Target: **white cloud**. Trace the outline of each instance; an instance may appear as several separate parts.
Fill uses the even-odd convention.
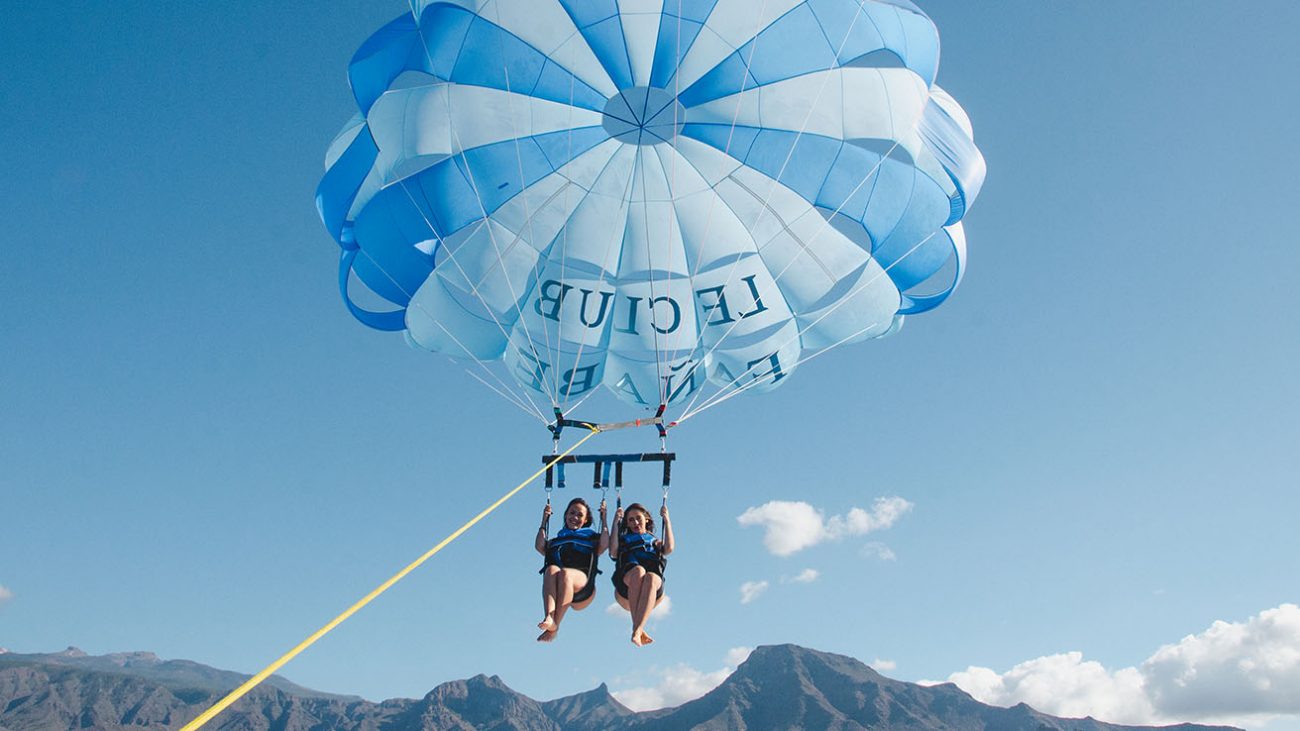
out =
[[[743,663],[750,655],[754,648],[743,646],[731,648],[728,652],[726,658],[726,664],[731,667],[736,667]]]
[[[726,666],[716,671],[703,672],[682,663],[658,672],[659,682],[651,686],[627,688],[613,691],[612,695],[621,703],[635,711],[644,711],[676,706],[702,696],[721,684],[752,651],[749,647],[737,647],[727,651]]]
[[[815,581],[819,578],[820,574],[816,569],[807,568],[798,574],[788,579],[789,582],[802,583],[811,583]]]
[[[740,586],[741,602],[743,604],[751,603],[764,593],[769,586],[769,582],[765,581],[747,581]]]
[[[770,552],[778,556],[787,556],[816,544],[825,539],[825,526],[821,512],[806,502],[771,501],[761,506],[749,508],[736,519],[743,526],[759,525],[765,528],[764,544]]]
[[[980,701],[994,705],[1009,706],[1022,702],[1048,714],[1073,718],[1090,716],[1109,722],[1139,724],[1155,721],[1153,709],[1144,692],[1142,676],[1137,669],[1127,668],[1111,673],[1096,661],[1085,661],[1078,651],[1039,658],[1018,664],[1006,673],[999,674],[988,668],[970,667],[965,671],[952,674],[948,679]]]
[[[644,711],[676,706],[704,695],[722,683],[732,672],[732,668],[725,668],[709,673],[702,672],[684,664],[679,664],[662,672],[660,682],[656,685],[648,687],[639,687],[613,691],[612,695],[622,704],[635,711]]]
[[[1300,631],[1300,605],[1284,604],[1276,608],[1266,610],[1242,623],[1216,622],[1202,634],[1186,636],[1177,643],[1161,647],[1142,666],[1149,694],[1156,706],[1169,714],[1207,716],[1252,713],[1300,714]]]
[[[0,584],[0,605],[2,605],[8,601],[13,598],[13,594],[11,590]]]
[[[897,666],[896,662],[892,660],[878,658],[869,663],[870,667],[879,672],[887,672],[895,670]]]
[[[861,550],[861,555],[865,557],[885,561],[895,561],[897,557],[893,550],[883,543],[874,541],[865,544]]]
[[[653,611],[650,617],[650,624],[659,619],[665,618],[671,615],[672,607],[672,600],[670,596],[666,594]],[[607,615],[628,617],[628,610],[624,609],[615,602],[610,602],[604,610]]]
[[[776,556],[787,556],[825,541],[840,540],[848,536],[861,535],[892,527],[901,517],[913,508],[912,503],[900,497],[882,497],[875,500],[870,510],[854,507],[844,515],[825,518],[823,512],[808,503],[800,501],[771,501],[760,506],[749,508],[736,519],[743,526],[761,526],[765,529],[764,546]]]
[[[892,527],[901,517],[912,509],[913,504],[903,498],[895,496],[893,497],[877,498],[869,512],[859,508],[852,508],[845,517],[836,516],[827,521],[827,531],[833,539],[848,535],[860,535]]]
[[[949,680],[983,702],[1006,707],[1022,701],[1045,713],[1069,717],[1091,716],[1104,721],[1135,724],[1158,724],[1191,721],[1253,725],[1278,716],[1300,717],[1300,606],[1285,603],[1240,623],[1217,621],[1203,633],[1188,636],[1173,644],[1163,646],[1139,666],[1110,670],[1076,652],[1047,656],[1021,663],[1004,673],[978,666],[950,675]]]

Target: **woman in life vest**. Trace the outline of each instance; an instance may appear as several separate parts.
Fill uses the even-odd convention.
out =
[[[549,501],[543,511],[543,518],[535,542],[535,549],[544,555],[543,588],[544,619],[536,625],[543,631],[536,639],[540,642],[550,642],[555,638],[565,613],[571,608],[578,610],[586,608],[593,601],[598,556],[608,548],[609,534],[606,524],[606,508],[603,500],[600,506],[600,531],[592,530],[592,515],[588,505],[581,497],[569,501],[563,516],[564,526],[553,539],[547,540],[547,524],[552,511]]]
[[[674,544],[673,534],[666,504],[659,510],[663,521],[663,537],[659,541],[654,534],[654,522],[648,510],[638,503],[633,503],[624,511],[620,509],[614,516],[619,538],[609,543],[609,554],[617,563],[612,579],[616,592],[616,602],[630,612],[632,621],[631,643],[638,646],[649,645],[654,640],[645,632],[645,625],[652,611],[663,598],[663,576],[666,565],[666,556],[673,552]]]

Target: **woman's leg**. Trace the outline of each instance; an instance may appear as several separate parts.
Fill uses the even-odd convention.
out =
[[[624,576],[624,583],[628,590],[628,608],[632,615],[632,632],[631,639],[634,644],[641,645],[637,617],[638,608],[642,603],[642,593],[646,571],[642,566],[634,566],[629,568]]]
[[[570,609],[579,611],[587,608],[594,601],[596,593],[593,586],[589,583],[595,580],[594,577],[587,577],[584,573],[584,578],[587,578],[587,583],[575,590],[575,599],[572,603]],[[587,596],[580,600],[576,598],[585,591]]]
[[[632,614],[634,643],[641,645],[649,644],[654,641],[645,631],[644,627],[652,611],[657,604],[657,593],[662,584],[662,578],[654,573],[644,572],[641,578],[641,584],[637,603],[633,605]],[[636,638],[641,639],[638,643]]]
[[[554,616],[557,606],[558,588],[557,584],[558,578],[562,573],[561,567],[551,565],[546,567],[543,576],[543,593],[544,619],[538,623],[538,628],[549,631],[554,628]]]
[[[573,596],[587,584],[587,578],[584,572],[576,569],[566,568],[556,577],[557,583],[556,601],[557,605],[553,615],[554,623],[554,630],[558,631],[559,626],[565,614],[572,604]]]

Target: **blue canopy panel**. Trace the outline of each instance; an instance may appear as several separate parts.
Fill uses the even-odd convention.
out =
[[[701,31],[718,0],[663,0],[664,6],[660,22],[649,84],[653,88],[668,88],[677,69]]]
[[[620,90],[633,86],[632,73],[619,10],[616,0],[558,0],[561,4],[605,70]]]
[[[955,224],[962,218],[981,190],[986,174],[985,160],[973,141],[973,133],[969,119],[955,99],[937,86],[932,88],[932,95],[919,128],[920,134],[927,147],[950,176],[956,188],[952,203],[948,224]]]
[[[572,277],[611,282],[616,271],[626,213],[626,181],[631,169],[631,149],[609,140],[583,153],[491,212],[491,216],[449,236],[440,250],[436,277],[439,286],[461,297],[448,299],[436,287],[429,295],[432,303],[424,303],[424,289],[415,297],[423,306],[408,311],[408,324],[417,345],[455,355],[500,357],[513,341],[534,368],[558,368],[557,361],[542,355],[560,348],[560,342],[603,322],[607,303],[601,302],[602,315],[567,331],[559,328],[564,305],[577,302]],[[450,334],[440,330],[448,322],[456,323],[456,332],[475,346],[446,347]],[[573,352],[583,357],[593,354],[589,337],[575,343]],[[558,389],[557,380],[529,378],[528,385]],[[571,363],[562,373],[577,367]]]
[[[438,78],[457,83],[491,87],[593,110],[601,110],[607,97],[563,68],[555,61],[507,30],[462,8],[436,4],[426,8],[422,31],[428,54],[428,72]]]
[[[959,253],[946,236],[931,236],[947,223],[952,205],[942,187],[907,162],[887,158],[878,152],[836,139],[779,130],[686,124],[681,134],[729,153],[749,168],[763,174],[838,221],[837,230],[846,231],[846,221],[856,224],[865,234],[856,238],[880,265],[901,292],[923,283],[948,265],[949,259]]]
[[[565,68],[557,57],[548,55],[508,30],[456,4],[434,3],[423,8],[419,27],[408,14],[397,18],[367,40],[355,55],[349,67],[349,78],[359,107],[363,113],[406,71],[418,71],[448,82],[492,87],[594,110],[602,109],[607,95]]]
[[[327,160],[327,169],[317,189],[316,202],[319,214],[332,237],[345,249],[355,249],[355,242],[351,234],[351,224],[347,214],[378,155],[378,149],[363,120],[358,121],[345,128],[331,147],[331,152],[340,147],[343,151],[331,155],[332,160]]]
[[[759,33],[682,91],[679,101],[688,108],[748,89],[810,73],[851,65],[855,60],[882,51],[890,51],[903,66],[917,74],[928,86],[937,72],[939,45],[937,31],[926,16],[875,3],[864,4],[858,0],[805,0]]]
[[[354,55],[349,65],[348,76],[355,100],[362,114],[368,114],[371,106],[401,74],[409,70],[427,70],[427,58],[421,42],[419,29],[412,15],[403,15],[386,25],[365,41]]]

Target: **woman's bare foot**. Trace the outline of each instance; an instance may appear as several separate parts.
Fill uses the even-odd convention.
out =
[[[554,640],[557,634],[557,632],[553,630],[546,630],[537,637],[538,642],[548,643]]]
[[[652,637],[647,634],[643,629],[640,633],[640,637],[641,641],[639,644],[642,646],[646,646],[652,644],[654,641]]]
[[[538,628],[547,632],[552,632],[556,630],[557,626],[554,621],[552,615],[547,615],[542,621],[537,624]]]

